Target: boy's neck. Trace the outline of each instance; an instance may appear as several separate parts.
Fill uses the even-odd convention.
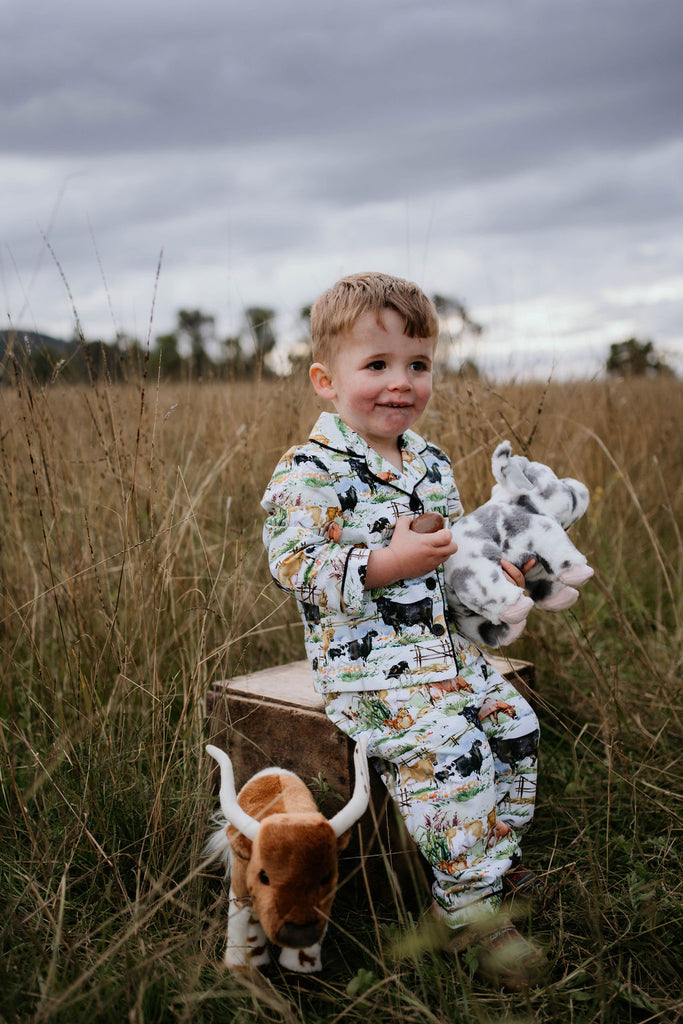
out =
[[[346,424],[360,436],[370,448],[395,467],[401,473],[403,469],[402,453],[399,441],[400,435],[395,438],[391,438],[383,439],[378,443],[365,437],[350,424]]]
[[[375,445],[370,445],[383,459],[391,464],[401,473],[403,469],[402,453],[398,444],[398,439],[392,444],[390,443],[386,446],[379,447]]]

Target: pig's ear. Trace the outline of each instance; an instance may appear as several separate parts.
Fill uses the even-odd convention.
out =
[[[252,841],[245,836],[235,828],[231,827],[228,830],[228,837],[233,854],[239,858],[245,860],[250,860],[252,852]]]
[[[337,839],[337,847],[338,851],[345,850],[349,843],[351,838],[352,832],[351,828],[341,834]]]

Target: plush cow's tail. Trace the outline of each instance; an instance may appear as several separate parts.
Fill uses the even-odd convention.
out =
[[[225,865],[226,878],[231,874],[232,861],[230,844],[227,835],[228,821],[219,815],[212,817],[212,823],[217,826],[214,832],[210,835],[205,844],[202,852],[204,857],[212,861],[219,860]]]

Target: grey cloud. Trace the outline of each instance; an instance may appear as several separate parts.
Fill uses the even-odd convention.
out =
[[[477,138],[478,166],[491,164],[490,153],[532,159],[537,148],[573,147],[578,132],[582,141],[613,135],[617,144],[626,131],[648,140],[671,128],[683,82],[680,59],[680,8],[669,0],[659,0],[654,18],[651,3],[552,5],[542,0],[489,4],[484,15],[474,3],[409,5],[379,0],[370,7],[356,0],[341,7],[301,2],[297,4],[200,4],[185,21],[174,21],[161,6],[129,8],[123,21],[120,10],[83,8],[71,25],[41,24],[33,15],[0,67],[0,95],[4,96],[1,129],[7,152],[109,152],[147,146],[151,149],[240,143],[265,137],[303,141],[327,130],[352,133],[360,122],[384,137],[395,133],[409,152],[414,135],[424,135],[424,123],[460,139],[463,152]],[[578,124],[572,124],[564,109],[568,101],[582,113]],[[32,53],[30,73],[26,73],[26,50]]]
[[[502,309],[517,299],[587,294],[587,316],[616,320],[618,311],[596,299],[595,290],[670,276],[680,257],[683,63],[680,59],[683,12],[679,0],[577,0],[557,5],[544,0],[372,0],[347,0],[343,6],[323,0],[202,0],[182,9],[156,0],[122,0],[103,8],[79,0],[9,0],[0,45],[0,185],[13,201],[3,221],[3,269],[11,296],[15,270],[41,318],[63,290],[40,236],[45,231],[90,315],[98,306],[96,245],[110,280],[152,279],[161,248],[165,251],[158,312],[169,321],[182,293],[215,308],[225,303],[223,282],[231,275],[248,281],[249,300],[298,306],[338,272],[373,263],[418,277],[430,290],[453,291],[475,306],[495,293]],[[630,310],[646,332],[680,338],[681,302]]]

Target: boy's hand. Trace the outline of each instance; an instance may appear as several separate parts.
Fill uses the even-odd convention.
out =
[[[516,586],[525,589],[525,575],[536,562],[534,557],[525,563],[521,570],[512,563],[505,559],[500,559],[500,564],[507,579]]]
[[[365,588],[370,589],[386,586],[399,580],[416,578],[434,570],[457,550],[457,545],[453,540],[451,531],[445,528],[433,533],[418,533],[410,529],[411,517],[403,515],[398,518],[391,541],[386,548],[373,550],[368,559],[365,582]]]

